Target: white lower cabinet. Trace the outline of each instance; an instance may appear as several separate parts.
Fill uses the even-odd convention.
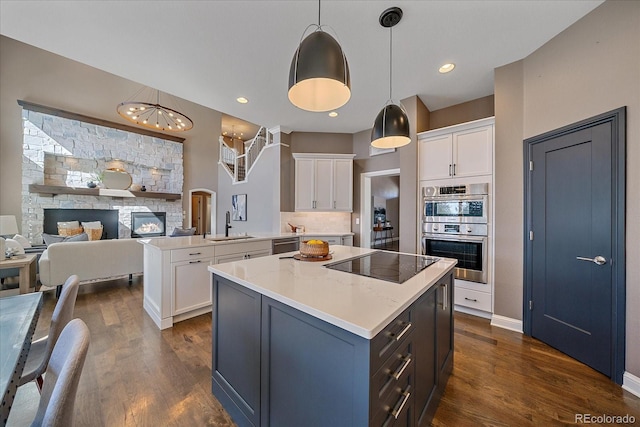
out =
[[[248,241],[216,245],[203,241],[202,246],[193,246],[164,250],[152,245],[144,244],[144,309],[160,329],[170,328],[174,323],[194,317],[211,311],[212,303],[212,290],[208,265],[271,255],[271,240],[256,241]]]
[[[185,313],[204,307],[211,306],[212,302],[212,289],[209,285],[209,273],[207,269],[208,265],[214,260],[210,258],[201,259],[172,263],[172,315],[174,316]]]
[[[458,284],[456,285],[454,296],[454,302],[456,305],[465,307],[490,313],[492,312],[491,301],[492,296],[490,292],[485,292],[469,289],[462,287]]]
[[[216,249],[216,255],[214,260],[214,264],[219,264],[229,262],[238,261],[270,255],[271,253],[271,240],[266,240],[264,241],[235,243],[218,246]]]

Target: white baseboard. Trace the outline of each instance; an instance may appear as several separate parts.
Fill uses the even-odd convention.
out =
[[[491,313],[476,309],[468,307],[458,305],[454,305],[455,312],[456,311],[458,311],[463,313],[472,315],[480,317],[491,320]]]
[[[640,398],[640,378],[626,371],[623,375],[623,381],[622,388]]]
[[[491,325],[516,332],[523,333],[523,324],[521,320],[519,320],[494,314],[493,313],[491,321]]]

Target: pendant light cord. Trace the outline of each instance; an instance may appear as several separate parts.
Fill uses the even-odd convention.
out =
[[[321,0],[318,0],[319,5],[318,8],[318,26],[321,27]]]
[[[389,99],[392,100],[392,50],[392,27],[389,27],[390,33],[390,43],[389,47],[390,53],[390,62],[389,60],[390,68],[389,91]]]

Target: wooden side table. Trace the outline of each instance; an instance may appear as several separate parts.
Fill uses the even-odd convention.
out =
[[[27,254],[19,255],[13,258],[1,261],[0,262],[0,269],[19,268],[19,293],[22,294],[28,293],[31,286],[35,287],[36,275],[36,270],[35,261],[37,258],[37,254]]]

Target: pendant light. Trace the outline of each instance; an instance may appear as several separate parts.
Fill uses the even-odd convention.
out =
[[[323,30],[324,25],[320,24],[320,0],[319,0],[318,13],[318,24],[311,24],[305,30],[300,43],[293,57],[289,71],[288,97],[291,103],[304,110],[315,112],[323,112],[336,109],[347,103],[351,96],[349,67],[345,56],[340,45],[333,37]],[[304,39],[304,35],[313,26],[316,30]]]
[[[411,142],[409,128],[409,121],[405,110],[401,103],[396,104],[392,100],[392,27],[396,25],[401,19],[403,14],[401,9],[397,7],[393,7],[386,10],[380,15],[379,22],[383,27],[389,28],[390,34],[390,56],[389,67],[390,71],[389,88],[389,99],[377,116],[375,120],[371,135],[371,146],[378,148],[394,148],[406,145]]]
[[[189,117],[173,108],[160,104],[160,91],[155,89],[155,102],[150,99],[143,101],[134,101],[128,100],[121,103],[117,106],[117,112],[125,119],[138,125],[157,130],[177,132],[190,130],[193,126],[193,122]],[[144,87],[135,94],[129,99],[134,99],[139,96],[143,91],[147,90],[147,98],[149,98],[149,92],[154,90]]]

